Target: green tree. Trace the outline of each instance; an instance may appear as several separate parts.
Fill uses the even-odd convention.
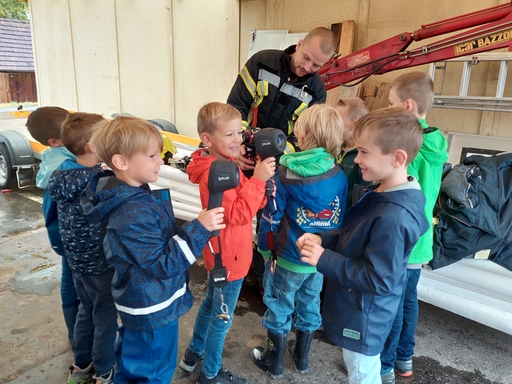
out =
[[[0,18],[11,19],[24,20],[28,20],[28,12],[27,3],[13,0],[0,0]]]

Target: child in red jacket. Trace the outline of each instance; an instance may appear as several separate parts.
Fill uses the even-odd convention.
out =
[[[238,187],[224,192],[222,204],[224,208],[224,222],[227,227],[220,232],[220,241],[223,266],[227,269],[227,286],[220,288],[214,288],[211,270],[214,265],[214,257],[209,247],[204,248],[203,255],[208,272],[206,293],[197,315],[192,339],[179,365],[185,371],[192,372],[199,361],[204,358],[203,369],[198,379],[199,384],[222,383],[239,384],[248,383],[246,379],[234,376],[228,371],[222,368],[222,354],[225,337],[232,323],[233,314],[244,278],[247,274],[252,260],[252,220],[256,214],[266,203],[265,192],[266,181],[275,174],[275,158],[270,157],[256,164],[253,177],[247,179],[240,171],[240,183]],[[208,149],[200,149],[192,154],[192,161],[187,168],[190,180],[200,186],[201,202],[204,209],[208,206],[208,181],[210,166],[217,157],[235,161],[239,148],[242,143],[242,122],[240,112],[230,105],[214,102],[201,107],[198,116],[198,131],[201,140]],[[224,321],[221,306],[222,301],[227,304],[229,317],[228,321]]]

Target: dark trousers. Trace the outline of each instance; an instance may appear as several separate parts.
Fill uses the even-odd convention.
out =
[[[401,360],[405,361],[411,359],[414,353],[415,339],[415,334],[419,311],[419,307],[417,295],[417,287],[422,269],[407,269],[407,276],[406,285],[403,292],[398,310],[391,329],[380,357],[383,371],[394,367],[395,360]]]
[[[80,303],[74,330],[73,349],[76,365],[81,368],[88,367],[94,355],[94,366],[96,375],[102,375],[108,373],[115,363],[114,354],[114,347],[117,329],[117,313],[111,293],[111,283],[114,271],[113,270],[106,273],[95,275],[83,275],[74,271],[73,280]]]

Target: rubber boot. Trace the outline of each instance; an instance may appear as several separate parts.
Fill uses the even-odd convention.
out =
[[[315,332],[313,331],[307,332],[296,330],[296,336],[295,340],[291,340],[288,342],[287,351],[288,355],[292,358],[296,372],[303,374],[307,373],[308,369],[308,356],[310,348]]]
[[[267,342],[266,348],[260,347],[254,348],[251,354],[253,360],[256,365],[263,370],[274,379],[282,378],[284,372],[283,365],[283,358],[286,347],[287,334],[282,335],[280,334],[275,334],[268,331]]]
[[[76,322],[76,318],[78,311],[78,305],[74,305],[76,306],[65,307],[67,308],[62,308],[63,312],[64,318],[68,332],[68,339],[71,343],[73,339],[75,320]]]

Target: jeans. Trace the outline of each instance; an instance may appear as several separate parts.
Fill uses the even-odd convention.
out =
[[[222,353],[224,345],[225,337],[232,324],[233,316],[233,312],[236,306],[244,278],[234,281],[228,281],[227,287],[219,288],[213,288],[213,280],[210,274],[208,274],[207,281],[207,290],[197,314],[193,335],[189,348],[194,354],[201,356],[204,354],[203,367],[203,372],[208,379],[215,377],[222,367]],[[230,317],[228,323],[216,316],[222,314],[221,307],[221,292]]]
[[[307,274],[293,272],[276,265],[275,272],[271,272],[271,263],[267,261],[265,271],[264,280],[265,294],[263,300],[268,308],[262,320],[262,324],[266,329],[275,334],[286,334],[290,332],[292,325],[298,330],[303,332],[316,331],[320,326],[322,322],[320,311],[320,293],[322,289],[323,276],[320,272]]]
[[[387,370],[394,367],[394,363],[396,359],[405,361],[411,359],[414,353],[415,340],[414,338],[418,317],[419,306],[417,296],[417,287],[421,272],[421,269],[407,269],[407,277],[406,284],[392,327],[385,344],[381,357],[382,370]]]
[[[343,354],[343,359],[347,366],[349,379],[349,384],[374,384],[381,383],[380,371],[381,369],[379,355],[373,356],[368,356],[342,348]]]
[[[163,327],[150,332],[139,332],[120,327],[118,339],[116,345],[116,364],[114,382],[117,384],[130,384],[134,383],[155,384],[169,384],[176,368],[179,331],[178,324],[178,318],[170,323]]]
[[[67,308],[71,307],[78,306],[79,300],[75,290],[72,273],[72,271],[70,268],[66,257],[62,257],[62,263],[61,286],[61,294],[62,308]]]
[[[113,275],[113,270],[99,275],[84,275],[74,272],[73,277],[77,293],[80,299],[80,303],[74,330],[73,349],[76,365],[84,369],[89,365],[94,354],[94,367],[97,375],[103,375],[109,372],[114,365],[114,346],[117,329],[117,313],[111,293],[111,283]]]

